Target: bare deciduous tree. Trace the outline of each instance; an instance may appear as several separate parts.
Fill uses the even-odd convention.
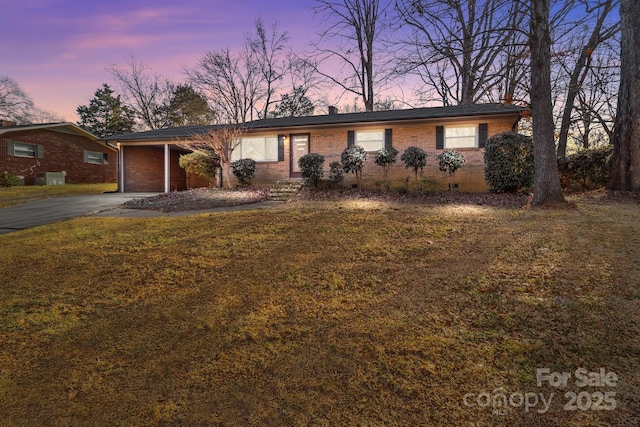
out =
[[[258,113],[259,118],[266,118],[271,107],[274,102],[273,96],[277,89],[277,82],[282,79],[288,67],[286,60],[282,56],[288,40],[288,36],[286,32],[279,34],[276,21],[272,24],[270,34],[264,27],[262,22],[259,18],[255,23],[256,36],[246,35],[249,48],[254,56],[259,67],[259,71],[263,78],[264,90],[264,94],[265,98],[263,102],[262,109]]]
[[[585,10],[585,18],[580,25],[572,25],[579,28],[591,27],[591,31],[587,39],[583,40],[578,32],[574,30],[574,37],[578,38],[578,56],[573,65],[572,69],[568,70],[568,86],[564,95],[564,106],[560,123],[557,153],[558,158],[566,158],[567,142],[572,122],[572,116],[575,109],[575,102],[591,69],[595,50],[603,43],[616,35],[619,30],[619,19],[610,17],[618,6],[618,0],[602,0],[596,4],[582,0]]]
[[[530,35],[529,40],[531,51],[531,113],[533,120],[533,131],[535,174],[535,185],[533,201],[533,205],[542,205],[555,202],[564,202],[564,198],[560,183],[559,177],[554,138],[554,126],[551,93],[551,41],[550,18],[550,0],[530,0]]]
[[[392,11],[391,0],[317,0],[317,5],[314,9],[315,13],[323,17],[323,23],[326,27],[320,35],[320,39],[314,44],[315,54],[314,68],[318,73],[343,90],[356,95],[361,99],[366,111],[374,111],[375,99],[388,80],[386,50],[382,46],[382,37],[388,27],[388,16]],[[332,71],[324,71],[330,67]]]
[[[0,77],[0,118],[5,118],[20,123],[29,123],[34,109],[34,104],[30,98],[20,87],[16,81],[9,77]]]
[[[575,118],[573,118],[569,135],[574,135],[574,139],[582,148],[587,149],[598,143],[608,144],[612,142],[613,132],[613,122],[616,112],[617,88],[619,84],[619,59],[596,57],[590,70],[577,95],[577,104],[575,108]],[[607,53],[613,53],[609,49]]]
[[[218,157],[222,171],[221,183],[223,187],[229,187],[229,181],[231,165],[230,166],[233,151],[239,143],[239,138],[245,133],[245,129],[241,126],[235,125],[221,125],[204,134],[195,134],[189,139],[177,142],[177,145],[195,152],[201,153],[208,156],[212,150]]]
[[[107,68],[119,85],[119,91],[125,104],[134,111],[143,129],[159,129],[168,127],[167,107],[170,102],[175,86],[170,80],[164,78],[132,57],[126,66],[112,65]]]
[[[273,103],[276,82],[282,78],[286,65],[283,52],[287,38],[286,33],[277,34],[277,24],[273,24],[270,35],[259,19],[256,23],[256,37],[246,35],[244,47],[240,53],[234,53],[228,48],[209,52],[201,59],[196,67],[186,70],[189,81],[197,89],[206,96],[220,120],[231,123],[243,123],[253,119],[265,117]]]
[[[636,0],[620,0],[621,28],[621,79],[618,98],[618,109],[615,123],[613,167],[611,180],[609,187],[615,190],[640,191],[640,95],[640,78],[638,74],[640,67],[640,17],[640,3]]]
[[[520,29],[527,10],[512,0],[397,0],[397,7],[401,24],[406,25],[412,30],[410,37],[398,40],[404,51],[400,58],[400,73],[417,75],[425,85],[427,93],[431,90],[444,105],[475,103],[490,96],[491,90],[499,86],[504,98],[512,98],[515,91],[514,85],[520,76],[516,68],[525,54],[523,34]],[[424,101],[435,100],[435,96]]]
[[[189,80],[193,86],[201,91],[206,96],[220,120],[232,123],[244,123],[252,118],[254,106],[264,97],[263,90],[260,86],[260,78],[250,53],[246,50],[239,54],[232,53],[228,47],[218,51],[210,51],[201,59],[196,67],[186,70]]]

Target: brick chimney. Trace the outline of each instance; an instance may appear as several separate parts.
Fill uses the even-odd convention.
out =
[[[17,124],[15,123],[17,122],[4,119],[1,119],[0,122],[0,127],[5,127],[14,126]]]
[[[338,109],[334,106],[329,106],[328,109],[328,113],[329,115],[333,115],[338,114]]]

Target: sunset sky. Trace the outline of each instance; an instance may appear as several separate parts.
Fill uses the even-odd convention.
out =
[[[87,104],[102,83],[116,84],[105,68],[114,64],[124,65],[133,57],[162,75],[179,82],[184,80],[183,68],[194,66],[207,51],[228,47],[232,49],[242,47],[245,33],[252,31],[256,18],[261,18],[267,28],[276,19],[280,30],[288,32],[292,43],[305,50],[318,28],[311,10],[313,0],[176,0],[0,0],[0,76],[12,77],[32,99],[37,108],[51,112],[68,121],[76,122],[78,118],[75,111],[78,106]]]

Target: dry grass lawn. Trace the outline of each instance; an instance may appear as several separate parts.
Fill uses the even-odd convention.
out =
[[[43,186],[28,186],[0,187],[0,208],[29,202],[45,198],[62,196],[80,194],[97,194],[117,190],[117,184],[113,183],[105,183],[101,184],[71,184]]]
[[[419,426],[631,426],[640,423],[640,206],[633,202],[577,200],[577,209],[540,211],[470,205],[456,206],[403,205],[363,200],[291,203],[272,210],[151,219],[84,218],[0,236],[0,425],[5,426]],[[608,384],[580,387],[574,375],[577,368],[616,373]],[[573,373],[565,389],[536,384],[537,368]],[[552,401],[546,413],[540,395]],[[580,398],[572,404],[571,392]]]

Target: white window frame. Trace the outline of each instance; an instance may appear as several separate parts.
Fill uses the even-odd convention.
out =
[[[104,157],[104,153],[85,150],[85,155],[84,153],[85,161],[86,163],[93,164],[108,164]]]
[[[17,157],[32,158],[37,158],[38,152],[37,144],[33,144],[14,141],[13,144],[13,155]],[[27,154],[21,154],[25,152]]]
[[[455,149],[474,148],[478,148],[479,130],[477,125],[458,125],[454,126],[444,126],[444,149]],[[473,130],[473,135],[451,136],[448,135],[448,131],[456,129],[469,129]],[[473,144],[463,143],[459,143],[462,141],[468,140],[473,137]],[[454,144],[454,141],[459,142]]]
[[[362,147],[368,152],[375,152],[385,147],[385,129],[379,130],[375,130],[356,130],[354,136],[354,144]],[[377,135],[380,138],[376,138]]]
[[[233,140],[233,146],[234,148],[231,155],[231,162],[236,161],[241,159],[250,158],[258,163],[263,162],[274,162],[278,161],[278,139],[277,135],[270,135],[268,136],[254,136],[238,138]]]

